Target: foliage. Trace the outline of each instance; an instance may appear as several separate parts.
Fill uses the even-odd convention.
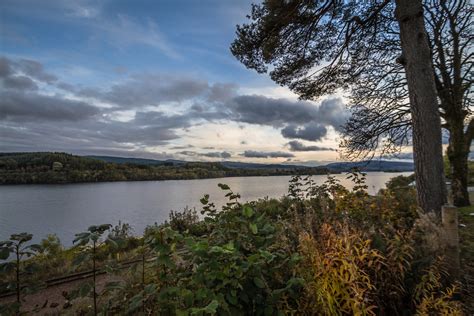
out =
[[[97,269],[96,265],[97,255],[97,248],[100,242],[101,236],[107,231],[111,229],[112,225],[108,224],[104,224],[96,226],[94,225],[89,227],[86,232],[76,234],[76,238],[74,239],[73,243],[77,244],[77,246],[86,248],[83,250],[86,250],[88,245],[92,243],[92,248],[90,252],[84,251],[75,259],[74,264],[78,266],[85,260],[91,260],[93,265],[92,271],[93,277],[92,284],[86,283],[82,286],[79,292],[80,296],[92,296],[94,304],[94,313],[96,316],[98,312],[97,305],[97,300],[96,279]],[[117,242],[110,238],[107,240],[115,244]]]
[[[33,274],[37,266],[30,264],[25,265],[21,260],[25,257],[29,257],[34,255],[42,248],[37,244],[24,245],[32,239],[32,234],[24,233],[12,234],[9,240],[0,242],[0,260],[7,260],[10,256],[14,256],[14,260],[0,264],[0,273],[5,274],[14,271],[15,277],[13,281],[9,282],[6,286],[7,289],[15,289],[16,295],[16,302],[10,306],[7,306],[6,309],[18,310],[21,306],[21,293],[31,293],[37,289],[37,286],[30,284],[23,284],[22,276],[25,274]]]
[[[326,315],[340,315],[344,314],[361,315],[374,315],[375,306],[373,300],[373,296],[375,287],[370,278],[370,270],[378,270],[382,268],[382,255],[376,250],[370,248],[370,240],[362,240],[361,235],[342,225],[332,226],[325,224],[321,227],[318,241],[308,234],[301,234],[300,239],[300,252],[304,258],[300,273],[306,276],[307,284],[305,288],[305,295],[308,302],[304,308],[306,312],[317,310]]]
[[[420,282],[417,285],[415,291],[415,302],[417,303],[416,314],[421,316],[436,315],[451,315],[455,316],[459,315],[463,315],[463,313],[459,302],[453,301],[453,297],[457,290],[456,285],[453,285],[443,290],[442,279],[439,265],[439,261],[435,263],[425,270]]]
[[[254,169],[228,168],[219,163],[209,162],[193,162],[180,164],[164,163],[155,165],[126,163],[126,164],[107,162],[86,157],[81,157],[63,153],[0,153],[0,184],[38,184],[94,182],[115,181],[167,180],[174,179],[195,179],[240,176],[258,176],[304,174],[325,174],[328,170],[319,167],[307,168],[290,168],[286,169],[278,168]],[[62,167],[58,168],[56,163],[61,163]]]
[[[200,217],[194,209],[171,213],[169,222],[148,227],[141,238],[131,236],[130,227],[125,224],[92,226],[85,232],[76,235],[75,264],[88,267],[92,264],[93,271],[106,271],[108,282],[99,294],[94,286],[95,282],[82,284],[74,293],[68,293],[69,312],[73,314],[89,313],[93,311],[89,303],[74,298],[83,296],[98,300],[94,313],[112,314],[161,315],[285,315],[406,315],[461,314],[461,304],[454,299],[465,292],[465,285],[453,284],[442,271],[440,228],[427,214],[417,214],[413,199],[406,198],[412,193],[409,178],[397,178],[390,181],[385,189],[375,196],[367,194],[363,174],[353,171],[348,174],[354,183],[352,191],[344,188],[332,176],[324,183],[315,183],[311,177],[296,176],[291,180],[288,196],[281,199],[265,199],[243,203],[239,195],[224,184],[218,184],[229,201],[219,209],[204,195]],[[47,249],[34,258],[25,260],[25,266],[30,261],[46,264],[44,258],[73,256],[58,246],[58,240],[51,236],[41,242]],[[133,260],[133,264],[121,267],[117,252]]]

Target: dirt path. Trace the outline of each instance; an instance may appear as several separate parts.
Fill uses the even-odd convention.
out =
[[[63,294],[65,292],[69,293],[79,287],[82,283],[90,280],[91,278],[78,280],[57,285],[53,285],[41,290],[37,293],[29,295],[25,295],[22,299],[22,306],[21,311],[29,315],[52,315],[67,314],[67,307],[65,310],[64,308],[67,301]],[[114,281],[120,281],[120,277],[115,277],[104,274],[97,276],[97,289],[99,293],[102,290],[107,282]],[[4,298],[0,298],[0,305],[14,302],[16,298],[14,295]],[[74,300],[75,305],[77,301],[82,300],[81,304],[87,305],[92,304],[92,300],[87,298]]]

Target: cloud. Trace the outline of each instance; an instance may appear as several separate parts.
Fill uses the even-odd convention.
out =
[[[121,107],[132,108],[154,105],[158,105],[164,102],[178,102],[191,99],[202,95],[209,90],[208,82],[198,79],[156,74],[142,74],[140,75],[132,75],[124,82],[112,86],[106,91],[93,88],[85,88],[78,92],[80,96],[92,98],[105,102],[114,104]]]
[[[235,97],[226,103],[227,117],[231,120],[253,124],[272,126],[276,128],[281,128],[281,133],[283,137],[293,139],[301,139],[313,141],[320,140],[327,135],[328,127],[332,127],[335,131],[340,131],[343,125],[349,116],[349,114],[340,98],[334,98],[323,100],[319,105],[306,101],[295,101],[284,99],[269,98],[264,96],[254,95],[244,95]]]
[[[38,88],[37,84],[30,78],[25,76],[9,76],[3,79],[3,85],[5,88],[19,90],[37,90]]]
[[[293,139],[301,139],[311,141],[318,141],[322,139],[327,133],[327,127],[317,124],[309,124],[304,126],[300,127],[293,125],[289,125],[282,129],[281,133],[283,137]]]
[[[252,150],[248,150],[241,154],[241,155],[248,158],[290,158],[295,156],[291,153],[278,151],[272,152],[256,151]]]
[[[309,151],[335,151],[335,149],[331,148],[316,146],[308,146],[298,141],[291,141],[286,145],[289,145],[290,149],[290,151],[302,152]]]
[[[16,68],[25,74],[39,81],[51,84],[57,80],[56,76],[45,71],[43,65],[37,61],[26,59],[20,59],[19,61],[15,62],[14,67]]]
[[[217,158],[221,158],[226,159],[230,158],[233,156],[228,152],[224,151],[220,152],[209,152],[203,153],[192,151],[182,151],[177,153],[178,154],[186,156],[197,157]]]
[[[78,121],[86,119],[99,114],[99,109],[95,107],[80,101],[69,100],[58,96],[47,96],[34,93],[22,93],[10,91],[5,91],[1,93],[0,110],[0,119],[4,120],[19,121],[31,120],[34,121]]]
[[[214,83],[210,88],[208,99],[209,101],[214,102],[223,102],[228,100],[236,96],[237,91],[238,87],[236,84],[230,83]]]
[[[22,59],[15,61],[5,57],[0,57],[0,77],[3,89],[22,90],[37,90],[38,86],[35,81],[43,82],[49,84],[57,80],[55,76],[46,72],[40,63],[32,60]]]
[[[101,89],[83,87],[62,82],[54,75],[46,71],[40,62],[26,59],[15,60],[0,57],[1,98],[0,103],[0,126],[2,130],[2,140],[0,144],[3,150],[18,148],[35,148],[45,150],[80,150],[84,151],[101,148],[110,151],[140,152],[150,150],[154,147],[166,145],[171,141],[182,137],[190,127],[211,122],[224,123],[229,121],[275,127],[280,129],[283,137],[316,140],[325,136],[329,127],[337,128],[336,124],[344,117],[342,100],[336,99],[326,100],[319,104],[253,95],[237,96],[238,86],[230,83],[211,83],[195,77],[161,74],[145,74],[125,75],[123,81]],[[186,150],[192,146],[173,146],[173,150],[184,150],[178,154],[193,157],[228,159],[232,157],[232,153],[211,148],[200,148],[203,152]],[[240,155],[252,158],[293,158],[293,153],[277,151],[262,152],[249,150]],[[292,146],[291,151],[316,150],[316,146]],[[175,107],[172,112],[164,112],[170,103]],[[161,106],[163,102],[167,105],[151,111],[148,106]],[[103,103],[111,104],[113,107],[104,107]]]
[[[100,32],[96,32],[97,36],[102,36],[100,40],[105,41],[119,48],[137,45],[145,45],[156,49],[168,57],[174,59],[180,59],[181,55],[171,44],[165,36],[159,29],[158,25],[150,19],[146,19],[140,23],[123,14],[119,14],[115,19],[96,19],[92,24],[89,20],[88,26],[94,28]]]
[[[295,101],[284,99],[269,98],[264,96],[254,95],[245,95],[233,98],[231,102],[228,102],[227,106],[233,113],[237,115],[236,120],[247,123],[253,124],[268,125],[276,127],[280,127],[286,124],[306,124],[312,122],[316,122],[322,125],[329,125],[337,129],[344,123],[347,117],[345,107],[341,99],[337,98],[323,100],[319,106],[311,102],[305,101]]]
[[[10,61],[10,60],[5,57],[0,57],[0,78],[4,78],[9,76],[12,72]]]
[[[186,145],[178,146],[174,146],[170,147],[170,149],[175,150],[180,150],[189,148],[193,148],[194,146],[190,144]]]

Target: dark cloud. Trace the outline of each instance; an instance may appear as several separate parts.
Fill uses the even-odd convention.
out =
[[[130,108],[154,105],[158,105],[163,102],[178,102],[191,99],[202,95],[209,90],[209,86],[206,81],[190,78],[181,78],[171,76],[148,74],[130,76],[128,80],[122,83],[113,85],[107,90],[100,90],[93,88],[86,88],[81,90],[78,94],[85,97],[93,98],[120,106]]]
[[[37,90],[38,88],[37,84],[30,78],[25,76],[9,76],[3,79],[3,86],[6,88],[18,90]]]
[[[213,152],[203,153],[202,156],[212,158],[222,158],[226,159],[231,158],[232,155],[228,152],[225,151],[221,152]]]
[[[18,123],[4,120],[0,125],[2,128],[0,132],[2,136],[0,143],[2,150],[13,150],[21,146],[28,148],[36,148],[40,150],[89,150],[93,149],[116,150],[149,150],[149,147],[162,146],[175,139],[179,138],[174,128],[168,127],[173,124],[168,123],[161,125],[142,125],[140,120],[134,119],[127,122],[123,122],[101,119],[89,119],[82,121],[55,121],[53,125],[52,123],[36,120],[23,121],[20,129]],[[161,116],[166,120],[166,116]],[[154,115],[153,112],[148,115]]]
[[[25,74],[39,81],[51,84],[56,81],[57,81],[57,77],[45,71],[43,65],[37,61],[26,59],[21,59],[14,63],[15,67]]]
[[[220,158],[227,159],[232,157],[232,155],[228,152],[224,151],[220,152],[210,152],[202,153],[194,151],[183,151],[176,153],[178,154],[193,157],[199,157],[216,158]]]
[[[261,151],[247,150],[241,155],[248,158],[288,158],[293,157],[295,156],[291,153],[278,151],[274,152],[267,152]]]
[[[65,99],[58,96],[47,96],[34,93],[23,93],[8,91],[1,92],[0,111],[0,119],[4,120],[19,121],[31,120],[36,121],[78,121],[86,119],[96,115],[100,112],[99,109],[83,102]]]
[[[298,141],[290,141],[287,145],[289,146],[291,151],[301,152],[308,151],[335,151],[335,149],[331,148],[316,146],[308,146]]]
[[[236,96],[237,91],[238,87],[236,84],[230,83],[215,83],[210,88],[209,93],[208,100],[212,102],[223,102],[228,100],[235,96]]]
[[[75,92],[76,90],[76,88],[72,85],[67,83],[61,82],[59,82],[55,85],[60,89],[61,89],[65,91],[71,92]]]
[[[285,99],[276,99],[263,96],[253,95],[237,96],[227,103],[227,106],[231,111],[237,121],[253,124],[268,125],[276,127],[280,127],[289,124],[300,125],[315,122],[321,125],[325,125],[332,126],[336,129],[346,121],[348,115],[344,105],[341,99],[328,99],[323,101],[319,106],[311,102],[303,101],[293,101]]]
[[[318,124],[309,124],[300,127],[293,125],[289,125],[282,129],[281,133],[283,137],[293,139],[301,139],[311,141],[318,141],[322,139],[327,133],[327,129],[325,126]]]
[[[281,133],[284,137],[292,139],[303,139],[313,141],[320,140],[328,133],[328,127],[332,127],[337,131],[341,131],[341,127],[350,116],[341,99],[337,98],[329,99],[322,101],[320,105],[305,101],[293,101],[285,99],[276,99],[263,96],[254,95],[236,96],[230,101],[226,103],[227,118],[235,121],[253,124],[272,126],[276,128],[282,128]]]
[[[0,57],[0,78],[4,78],[12,74],[12,68],[11,70],[10,60],[4,57]]]
[[[57,77],[45,71],[43,65],[36,61],[26,59],[12,60],[6,57],[0,57],[0,77],[3,89],[10,89],[22,91],[25,90],[37,90],[38,86],[35,81],[51,84],[57,81]]]

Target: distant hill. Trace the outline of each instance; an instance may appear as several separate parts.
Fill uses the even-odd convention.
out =
[[[356,167],[363,171],[369,172],[373,171],[396,172],[413,171],[415,165],[411,162],[405,162],[381,160],[375,160],[373,161],[349,162],[337,162],[318,166],[318,168],[326,168],[331,172],[337,173],[350,171],[352,168]],[[87,157],[109,162],[123,164],[125,163],[143,165],[183,165],[189,162],[178,160],[157,160],[153,159],[131,158],[107,156],[85,156]],[[308,166],[293,164],[273,164],[251,163],[232,161],[223,161],[218,163],[225,167],[235,169],[280,169],[287,170],[308,168]]]
[[[101,156],[89,155],[83,157],[95,159],[107,162],[121,164],[125,164],[150,165],[168,165],[181,164],[185,163],[184,161],[174,160],[160,160],[141,158],[116,157],[114,156]]]
[[[332,172],[345,172],[349,171],[353,168],[357,168],[362,171],[369,172],[373,171],[394,172],[405,172],[414,171],[414,164],[411,162],[389,161],[385,160],[375,160],[373,161],[349,162],[344,162],[332,163],[322,166],[326,168]]]

